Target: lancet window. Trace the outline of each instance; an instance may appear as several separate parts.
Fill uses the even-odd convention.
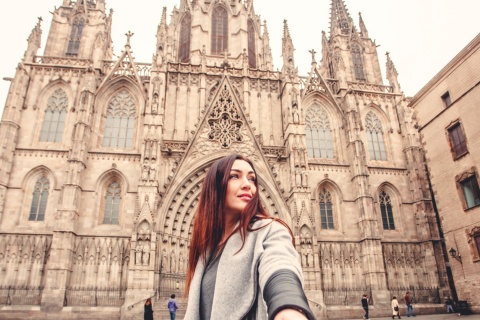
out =
[[[228,14],[225,8],[221,6],[217,6],[213,9],[212,20],[211,48],[211,54],[221,55],[225,53],[228,49]]]
[[[379,160],[383,161],[387,160],[386,155],[385,142],[384,144],[383,132],[381,122],[378,118],[373,112],[369,112],[366,117],[365,121],[365,125],[368,143],[369,152],[371,160]]]
[[[355,78],[356,80],[360,80],[361,81],[365,80],[364,66],[363,64],[361,50],[359,45],[357,44],[353,44],[351,48],[352,59],[353,63]]]
[[[392,205],[390,196],[384,191],[382,191],[379,198],[383,226],[384,230],[395,230],[395,225],[393,215]]]
[[[251,68],[255,68],[257,67],[256,58],[255,35],[255,30],[254,25],[252,20],[248,20],[248,55],[249,67]]]
[[[49,193],[49,181],[45,176],[41,176],[37,181],[34,188],[31,206],[29,217],[29,221],[43,221],[45,216],[46,209]]]
[[[319,197],[320,209],[321,223],[322,229],[334,229],[333,209],[332,198],[331,194],[328,189],[324,188],[320,191]]]
[[[108,186],[106,194],[104,200],[105,203],[104,207],[104,211],[103,224],[118,224],[119,220],[120,201],[121,199],[120,195],[121,191],[120,185],[115,181]]]
[[[60,89],[56,89],[50,97],[47,104],[47,108],[46,108],[40,137],[40,141],[45,142],[61,142],[65,119],[67,114],[68,100],[67,96],[64,90]]]
[[[180,33],[180,41],[178,55],[179,62],[183,62],[184,63],[189,61],[190,55],[190,49],[191,27],[191,17],[190,13],[187,12],[184,16],[181,22]]]
[[[71,56],[77,56],[78,54],[79,49],[80,45],[80,41],[85,24],[85,23],[84,19],[79,17],[75,17],[73,21],[67,51],[66,55]]]
[[[127,90],[123,89],[114,96],[110,102],[107,109],[105,129],[103,140],[103,146],[106,147],[127,148],[131,148],[133,144],[133,140],[135,124],[136,105],[133,99]]]
[[[308,109],[306,117],[306,133],[307,151],[310,158],[334,158],[334,153],[332,137],[331,123],[325,110],[318,105],[314,104]]]

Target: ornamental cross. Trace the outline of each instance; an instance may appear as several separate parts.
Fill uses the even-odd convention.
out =
[[[316,51],[313,49],[309,50],[310,54],[311,52],[312,58],[312,62],[315,62],[315,57]]]
[[[130,46],[130,38],[135,34],[130,31],[129,31],[125,34],[127,37],[127,41],[126,46]]]

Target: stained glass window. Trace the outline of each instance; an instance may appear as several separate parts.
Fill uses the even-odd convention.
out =
[[[216,6],[213,11],[212,18],[212,23],[211,46],[211,54],[221,55],[225,53],[228,49],[228,14],[225,8],[221,6]]]
[[[103,222],[105,224],[118,224],[119,211],[120,207],[120,192],[121,190],[119,184],[116,182],[112,182],[108,187],[105,197],[104,217]]]
[[[323,108],[316,104],[315,104],[308,108],[305,122],[306,124],[306,132],[307,152],[310,158],[327,158],[329,159],[334,158],[334,152],[331,127],[330,121],[326,112]]]
[[[31,206],[29,217],[29,221],[43,221],[44,219],[49,193],[49,183],[48,179],[44,176],[40,177],[35,184]]]
[[[325,188],[323,188],[320,193],[319,195],[320,205],[320,209],[321,221],[322,229],[334,229],[333,209],[332,198],[330,192]]]
[[[366,117],[365,121],[365,125],[370,158],[372,160],[380,160],[384,161],[387,160],[386,153],[385,145],[383,136],[383,132],[381,123],[377,116],[373,112],[369,112]]]
[[[85,23],[84,19],[79,17],[75,17],[73,21],[69,40],[67,52],[66,54],[71,56],[75,56],[78,55],[79,47],[82,34],[85,24]]]
[[[68,99],[65,92],[61,89],[57,89],[48,100],[47,106],[44,117],[41,134],[40,135],[40,141],[45,142],[61,142],[65,119],[67,113]]]
[[[136,107],[133,99],[129,93],[124,89],[115,95],[113,99],[110,102],[107,111],[105,129],[103,140],[103,146],[106,147],[127,148],[131,148],[133,144],[133,140],[135,125],[135,121]]]
[[[248,20],[248,55],[249,67],[252,68],[256,68],[256,56],[255,37],[255,31],[254,27],[253,22],[252,20]]]
[[[390,196],[384,191],[382,191],[380,195],[380,206],[382,218],[383,228],[386,230],[395,230],[395,226],[392,207],[391,200]]]
[[[178,54],[179,58],[179,62],[187,62],[189,61],[190,53],[190,49],[191,27],[191,17],[190,13],[186,13],[181,22],[180,33],[180,39],[179,52]]]

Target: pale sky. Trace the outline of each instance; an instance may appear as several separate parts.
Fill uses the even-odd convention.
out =
[[[478,18],[480,11],[480,0],[345,0],[349,12],[358,29],[358,13],[361,12],[370,37],[376,41],[382,73],[385,78],[385,52],[389,52],[398,72],[401,88],[407,96],[413,96],[480,32],[480,25]],[[288,25],[295,49],[295,59],[300,75],[306,75],[310,68],[311,56],[308,50],[313,49],[317,52],[317,62],[321,59],[321,31],[329,32],[330,0],[254,0],[255,13],[267,21],[275,69],[282,69],[281,46],[284,19],[288,20]],[[42,56],[47,38],[54,6],[62,5],[62,0],[31,0],[27,1],[9,1],[3,4],[0,13],[0,28],[2,43],[0,71],[0,113],[3,113],[10,82],[1,79],[14,76],[16,66],[20,62],[27,47],[27,39],[37,22],[37,17],[42,16],[42,46],[37,54]],[[163,6],[167,6],[167,20],[170,21],[170,13],[174,6],[179,6],[180,0],[106,0],[108,9],[113,8],[114,12],[113,16],[112,35],[115,54],[119,55],[126,41],[125,33],[130,30],[134,35],[131,40],[131,49],[137,62],[151,62],[156,43],[155,37]],[[389,85],[385,79],[384,84]]]

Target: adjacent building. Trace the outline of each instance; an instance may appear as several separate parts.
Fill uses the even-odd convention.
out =
[[[385,70],[388,84],[384,84],[376,46],[361,16],[355,24],[343,0],[331,0],[330,31],[319,35],[323,42],[320,62],[313,49],[309,76],[299,75],[287,21],[283,24],[282,71],[275,71],[267,26],[255,11],[253,0],[181,0],[167,21],[166,8],[160,15],[152,61],[144,63],[133,59],[129,32],[121,56],[113,58],[111,37],[113,13],[107,10],[105,0],[61,0],[54,9],[44,54],[38,55],[42,31],[39,20],[28,39],[27,49],[13,79],[0,125],[0,298],[9,307],[0,307],[0,313],[25,303],[38,312],[31,317],[39,319],[42,311],[82,314],[94,312],[96,318],[138,318],[138,302],[155,293],[160,299],[183,290],[188,248],[202,181],[212,162],[228,153],[241,153],[254,160],[258,172],[261,200],[270,214],[285,220],[292,228],[304,273],[306,293],[318,318],[347,318],[360,314],[359,298],[365,292],[371,297],[371,315],[389,315],[391,298],[411,291],[422,308],[433,310],[450,291],[441,237],[429,187],[422,147],[408,98],[403,95],[392,60],[388,57]],[[474,161],[459,172],[459,184],[477,174]],[[467,140],[465,162],[474,157],[474,138]],[[448,86],[453,106],[465,90]],[[456,246],[466,265],[466,247]],[[472,219],[471,238],[478,232]],[[476,208],[462,213],[473,217]]]
[[[446,249],[449,253],[449,261],[458,300],[467,300],[477,312],[480,308],[480,194],[479,186],[480,144],[479,108],[480,104],[480,33],[460,52],[428,83],[417,93],[410,103],[410,107],[414,109],[425,154],[433,192],[445,239]]]

